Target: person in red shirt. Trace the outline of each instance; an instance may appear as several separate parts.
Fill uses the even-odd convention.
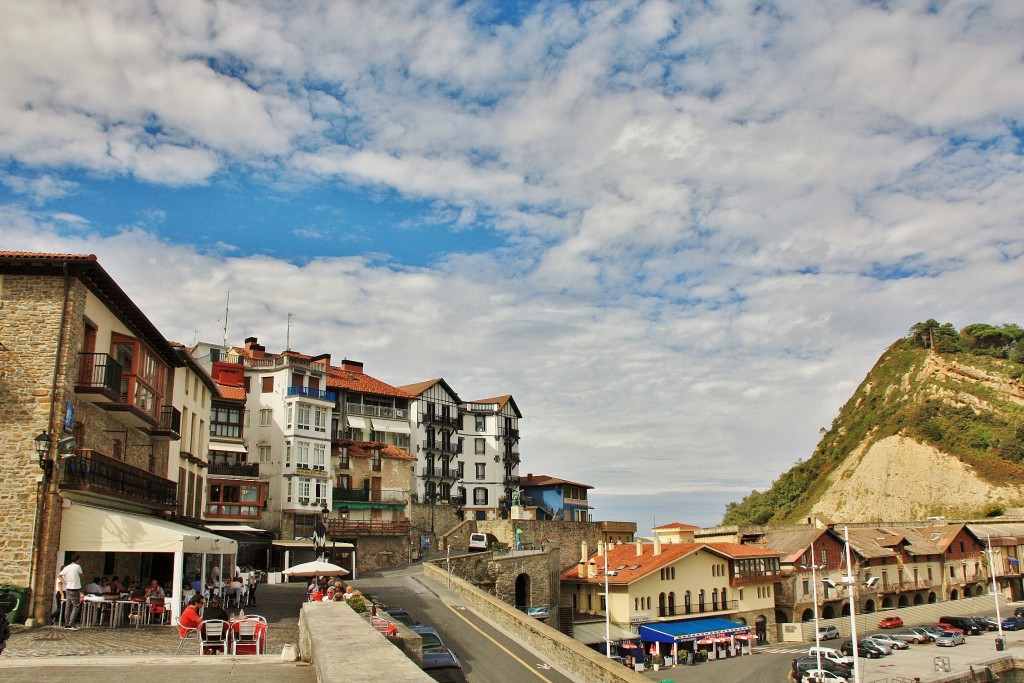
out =
[[[182,638],[186,637],[190,629],[196,629],[198,630],[203,621],[199,611],[203,608],[205,600],[204,595],[200,593],[195,595],[190,599],[189,604],[182,613],[179,619],[179,633]]]

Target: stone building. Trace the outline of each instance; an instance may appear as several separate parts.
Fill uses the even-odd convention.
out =
[[[202,530],[170,522],[178,506],[176,482],[167,478],[169,441],[180,439],[181,410],[174,405],[174,370],[185,363],[179,354],[91,255],[0,252],[0,444],[0,524],[5,529],[0,539],[0,581],[30,589],[30,615],[42,620],[52,609],[54,577],[68,552],[79,551],[86,576],[154,577],[179,590],[185,571],[204,571],[214,563],[233,561],[235,543]]]

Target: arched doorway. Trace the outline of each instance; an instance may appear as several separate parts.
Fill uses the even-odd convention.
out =
[[[968,598],[971,597],[971,588],[970,586],[966,586],[964,587],[963,596],[964,598]]]
[[[869,599],[866,603],[864,609],[865,613],[871,613],[875,612],[875,603],[873,599]]]
[[[909,606],[909,602],[907,596],[905,595],[901,595],[898,602],[898,606],[901,607],[905,607]]]
[[[791,620],[789,616],[785,611],[776,608],[775,613],[775,617],[776,623],[790,623]]]
[[[767,620],[765,616],[759,615],[755,621],[755,631],[758,643],[765,643],[768,641],[767,636]]]
[[[531,584],[529,574],[524,573],[517,576],[515,583],[515,603],[517,607],[525,608],[531,606]]]
[[[736,619],[736,622],[742,625],[747,625],[747,621],[744,617],[740,617]]]
[[[812,609],[806,609],[803,613],[801,619],[803,622],[807,622],[813,620],[814,614]]]
[[[884,609],[888,609],[892,608],[892,602],[891,598],[887,596],[887,597],[883,598],[882,607]]]
[[[841,616],[848,617],[850,614],[849,603],[843,603],[841,611]]]
[[[822,614],[822,619],[831,619],[835,617],[834,610],[830,604],[824,607]]]
[[[959,594],[957,589],[953,589],[950,594],[949,600],[954,601],[959,599]]]
[[[924,604],[924,599],[922,595],[923,594],[917,593],[919,594],[915,594],[913,603],[915,606],[918,605]]]
[[[933,592],[929,592],[927,601],[929,604],[933,604],[937,601],[936,594]]]

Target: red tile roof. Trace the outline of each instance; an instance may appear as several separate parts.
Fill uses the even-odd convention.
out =
[[[546,475],[529,474],[525,477],[520,477],[520,485],[524,487],[535,486],[541,486],[564,485],[576,486],[590,489],[594,486],[558,478]]]
[[[677,522],[673,522],[653,528],[653,530],[665,530],[672,529],[693,530],[697,530],[702,527]]]
[[[608,552],[609,583],[620,584],[628,584],[652,573],[689,555],[703,550],[734,559],[744,559],[752,557],[779,557],[781,553],[730,543],[662,543],[660,555],[654,555],[654,544],[641,544],[641,554],[637,555],[635,543],[612,546]],[[597,572],[596,576],[579,579],[577,567],[572,567],[561,574],[561,580],[589,583],[604,583],[604,556],[595,554],[590,557],[594,560]],[[774,581],[774,577],[766,577],[766,582]]]
[[[240,387],[218,383],[217,384],[221,398],[232,400],[236,400],[245,401],[246,397],[246,393],[244,387]]]
[[[329,388],[340,389],[356,392],[403,398],[414,398],[413,395],[364,373],[357,373],[332,366],[328,375],[327,384]]]

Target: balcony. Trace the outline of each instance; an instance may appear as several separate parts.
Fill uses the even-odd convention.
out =
[[[327,539],[342,540],[341,536],[401,536],[409,534],[411,530],[411,522],[407,520],[386,521],[378,520],[350,520],[330,519],[327,523]]]
[[[161,412],[160,421],[159,425],[149,430],[150,435],[155,439],[164,440],[179,440],[181,427],[181,414],[179,410],[172,406],[164,406]]]
[[[254,479],[259,477],[260,468],[259,463],[233,463],[211,462],[208,468],[208,476],[216,475],[223,476],[250,478]]]
[[[429,453],[436,453],[450,457],[456,456],[462,453],[461,449],[458,447],[458,443],[449,443],[424,441],[422,444],[423,451]]]
[[[446,416],[428,413],[420,415],[420,422],[424,425],[428,425],[455,430],[459,428],[460,419],[457,417]]]
[[[503,429],[501,435],[510,440],[514,441],[518,441],[520,437],[520,433],[518,429]]]
[[[94,450],[84,448],[75,450],[72,456],[63,458],[61,476],[59,484],[61,491],[76,491],[90,497],[130,502],[158,509],[172,510],[176,508],[177,484],[148,471],[128,464]]]
[[[408,419],[408,409],[385,406],[380,406],[351,403],[345,403],[345,409],[348,414],[355,414],[375,417],[395,419]]]
[[[426,479],[435,479],[455,481],[459,479],[459,473],[457,469],[453,470],[442,468],[435,468],[423,467],[420,471],[420,477]]]
[[[520,477],[517,475],[505,475],[503,479],[503,483],[504,487],[508,488],[512,488],[518,486],[520,482]]]
[[[100,353],[79,353],[79,376],[75,388],[76,393],[84,396],[95,402],[122,402],[122,367],[110,354]]]
[[[291,386],[287,388],[287,397],[302,397],[334,403],[336,396],[334,392],[302,386]]]
[[[349,489],[337,487],[332,488],[332,497],[335,507],[340,507],[339,503],[352,502],[359,502],[378,503],[392,505],[407,505],[409,501],[409,492],[401,489],[382,489],[378,490],[368,489]]]
[[[520,454],[517,452],[508,452],[503,455],[503,462],[508,465],[513,467],[519,465],[521,461],[520,458]]]

